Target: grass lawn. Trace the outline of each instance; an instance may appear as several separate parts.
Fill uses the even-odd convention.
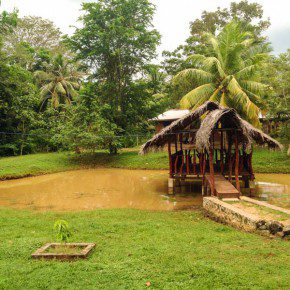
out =
[[[122,150],[119,154],[112,156],[104,152],[100,151],[94,154],[86,154],[76,155],[73,153],[64,152],[58,153],[44,153],[13,157],[0,158],[0,179],[13,178],[70,170],[92,167],[110,167],[136,169],[168,169],[168,158],[166,152],[153,153],[143,156],[138,155],[138,149],[134,149],[132,150]],[[266,149],[257,148],[254,152],[253,161],[254,171],[257,173],[290,173],[290,158],[285,152],[275,151],[270,151]]]
[[[90,212],[64,213],[44,213],[1,209],[0,214],[1,239],[0,256],[0,289],[144,289],[146,282],[151,281],[151,289],[290,289],[289,270],[290,266],[289,253],[289,242],[278,240],[272,240],[260,236],[239,231],[204,218],[200,211],[153,212],[134,210],[102,210]],[[44,261],[35,261],[30,258],[30,254],[45,243],[54,241],[52,226],[55,220],[63,217],[69,222],[74,233],[71,241],[80,242],[95,242],[97,246],[88,260],[72,262]]]

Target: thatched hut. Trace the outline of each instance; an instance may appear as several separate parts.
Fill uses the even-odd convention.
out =
[[[217,195],[214,183],[215,176],[224,177],[231,181],[234,176],[236,183],[236,188],[240,193],[240,179],[244,180],[246,188],[250,180],[254,180],[254,174],[252,166],[252,145],[253,141],[260,145],[267,145],[271,148],[282,148],[281,144],[272,138],[242,119],[234,109],[223,108],[214,102],[206,102],[205,104],[169,125],[142,146],[140,153],[145,154],[151,150],[157,150],[166,146],[168,147],[170,173],[170,178],[177,179],[183,179],[201,177],[204,185],[208,176],[211,194]]]

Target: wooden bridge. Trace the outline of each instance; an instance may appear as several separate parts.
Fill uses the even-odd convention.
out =
[[[205,174],[205,180],[203,190],[203,194],[206,195],[212,195],[216,196],[220,198],[237,198],[241,195],[240,194],[239,190],[228,180],[222,175],[220,174],[215,174],[214,177],[215,178],[211,178],[209,174]],[[211,188],[213,188],[213,194],[211,194]]]

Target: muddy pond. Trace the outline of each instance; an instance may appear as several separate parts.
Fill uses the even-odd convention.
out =
[[[42,211],[69,211],[90,210],[106,208],[129,208],[149,210],[172,210],[193,208],[202,204],[201,189],[201,184],[189,184],[180,188],[174,195],[168,195],[167,179],[168,175],[167,171],[135,170],[113,169],[90,169],[57,173],[53,174],[0,182],[0,206],[18,209],[26,209]],[[262,200],[266,200],[270,203],[288,208],[290,208],[290,175],[276,174],[256,174],[256,197]]]

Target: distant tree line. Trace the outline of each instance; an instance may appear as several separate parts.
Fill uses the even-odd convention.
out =
[[[190,36],[185,43],[172,52],[164,52],[162,64],[153,64],[156,54],[156,49],[160,42],[160,35],[152,25],[155,7],[149,0],[101,0],[94,3],[82,3],[83,15],[80,19],[82,26],[76,30],[71,37],[63,35],[59,29],[50,21],[39,17],[30,16],[19,18],[17,10],[10,13],[3,11],[0,18],[0,156],[26,154],[42,151],[73,150],[79,152],[86,150],[106,149],[113,154],[120,148],[133,146],[133,136],[150,134],[154,129],[148,120],[167,109],[180,107],[195,108],[208,99],[219,102],[225,106],[234,107],[243,117],[259,127],[258,114],[261,110],[271,117],[279,117],[287,115],[289,111],[290,72],[289,51],[276,57],[271,54],[271,47],[264,33],[270,24],[269,19],[264,19],[261,5],[244,1],[231,3],[229,9],[218,9],[213,12],[203,12],[201,18],[193,21],[190,25]],[[286,138],[290,135],[284,130],[276,135]]]

